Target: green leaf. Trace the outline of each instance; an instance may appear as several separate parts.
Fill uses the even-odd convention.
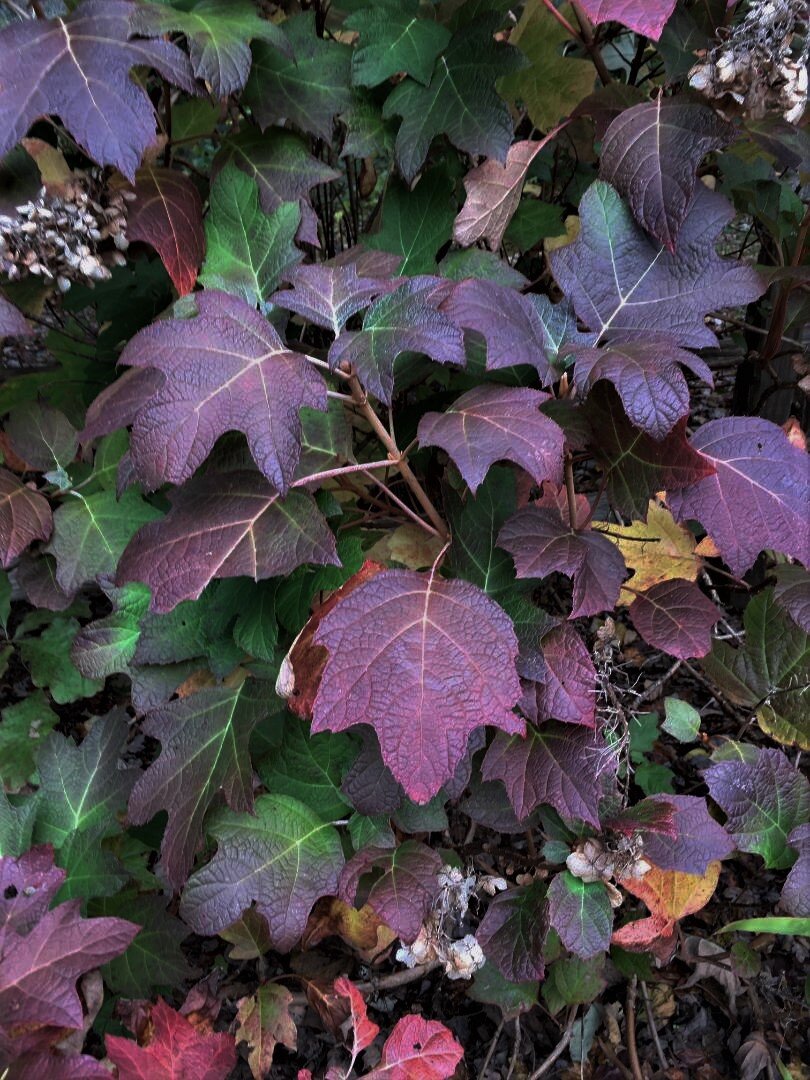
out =
[[[76,429],[59,410],[36,402],[28,402],[13,410],[5,425],[5,432],[14,451],[34,470],[43,471],[65,470],[75,457],[78,442]]]
[[[296,479],[333,468],[337,457],[340,463],[353,461],[351,430],[347,421],[346,413],[342,403],[330,398],[326,412],[305,407],[300,412],[302,427],[301,452]]]
[[[93,916],[124,917],[140,925],[142,929],[125,952],[102,968],[104,978],[111,991],[118,996],[137,999],[151,996],[154,989],[160,987],[175,988],[195,974],[179,945],[190,933],[180,920],[166,911],[166,898],[155,895],[138,895],[130,889],[114,896],[93,900],[89,906],[89,914]]]
[[[448,29],[433,19],[419,19],[419,0],[376,0],[374,7],[365,7],[345,20],[345,29],[360,31],[360,41],[352,56],[352,80],[355,85],[376,86],[397,73],[404,72],[425,85],[430,81],[435,59],[449,41],[451,35]]]
[[[764,917],[739,920],[728,924],[716,932],[723,933],[735,931],[741,931],[759,933],[769,933],[796,936],[810,936],[810,918],[776,917]]]
[[[300,568],[279,584],[276,596],[276,614],[282,626],[295,636],[308,618],[314,597],[322,591],[329,591],[339,588],[346,580],[360,569],[363,561],[363,552],[361,540],[357,533],[346,532],[337,540],[337,552],[342,564],[340,567]]]
[[[499,86],[500,92],[510,100],[521,100],[527,109],[533,125],[539,130],[548,131],[564,116],[570,115],[578,104],[594,89],[595,73],[591,61],[563,55],[563,47],[569,39],[567,31],[540,0],[529,0],[509,40],[528,57],[530,64],[521,71],[502,80]],[[571,11],[566,7],[570,22]]]
[[[661,725],[662,729],[682,743],[690,743],[696,740],[700,728],[701,720],[700,713],[689,703],[677,698],[665,697],[665,719]]]
[[[406,185],[396,181],[390,185],[383,202],[382,211],[382,226],[379,233],[362,237],[364,246],[402,256],[402,261],[396,273],[403,276],[436,273],[436,257],[438,250],[450,241],[456,211],[451,198],[452,185],[444,168],[434,168],[423,175],[412,192]]]
[[[303,257],[293,242],[300,223],[301,210],[296,202],[283,203],[269,215],[259,208],[259,195],[256,183],[233,163],[228,163],[217,176],[212,186],[209,213],[206,219],[206,256],[199,279],[205,288],[221,289],[239,296],[254,305],[265,300],[278,287],[283,270]]]
[[[19,645],[20,655],[29,669],[32,681],[35,686],[49,689],[51,695],[58,704],[65,704],[94,694],[104,686],[101,680],[83,678],[71,660],[71,648],[79,628],[79,622],[74,618],[57,615],[37,638],[25,638]]]
[[[102,842],[109,829],[102,821],[82,831],[72,832],[56,853],[54,863],[66,870],[67,876],[55,899],[55,903],[77,898],[85,902],[90,898],[110,896],[116,893],[127,883],[129,876],[120,862],[114,855],[102,847]]]
[[[20,803],[11,803],[0,785],[0,857],[18,857],[31,847],[33,829],[38,803],[38,795],[28,796]]]
[[[128,730],[126,715],[123,710],[95,720],[89,733],[80,745],[53,731],[41,746],[37,762],[40,778],[39,802],[34,835],[37,842],[50,842],[58,849],[74,834],[98,825],[108,832],[118,829],[116,816],[124,807],[139,769],[119,769],[119,761],[127,742]]]
[[[441,275],[457,282],[470,277],[485,279],[510,288],[521,289],[527,284],[525,277],[494,252],[475,247],[453,250],[443,257],[439,265]]]
[[[515,471],[507,466],[492,466],[474,498],[468,493],[464,500],[453,492],[448,492],[446,499],[453,541],[449,554],[453,573],[478,586],[494,599],[499,600],[515,590],[515,573],[513,558],[496,544],[497,537],[506,520],[514,514],[517,505]]]
[[[284,56],[271,47],[259,42],[253,49],[253,68],[242,101],[249,106],[263,129],[286,120],[304,131],[331,143],[334,117],[351,106],[350,72],[352,52],[347,46],[323,39],[316,34],[314,11],[294,15],[285,21],[283,28],[292,48],[293,57]]]
[[[103,679],[115,673],[130,673],[129,665],[135,654],[141,631],[141,619],[145,616],[149,606],[150,590],[142,584],[132,582],[119,588],[105,584],[104,591],[115,607],[112,613],[82,627],[75,639],[71,651],[71,660],[84,677],[95,679]]]
[[[92,478],[87,483],[85,492],[93,491],[98,489],[116,491],[119,467],[121,460],[129,450],[129,434],[126,429],[122,429],[100,439],[97,444],[94,456]]]
[[[551,1013],[555,1014],[566,1006],[591,1003],[607,985],[603,973],[604,957],[597,957],[586,960],[582,960],[577,957],[565,957],[554,961],[547,970],[547,975],[542,987],[542,995]]]
[[[8,620],[10,615],[12,590],[11,584],[8,575],[4,570],[0,569],[0,627],[5,635],[7,631]]]
[[[347,816],[351,803],[341,792],[340,787],[344,773],[356,756],[357,746],[348,735],[325,732],[314,736],[308,734],[302,721],[295,717],[287,717],[281,749],[257,765],[257,770],[267,790],[275,794],[292,796],[319,815],[325,821],[333,821]]]
[[[538,199],[524,198],[506,229],[503,240],[523,252],[533,249],[542,239],[564,235],[565,229],[562,219],[562,211],[560,206],[544,202]]]
[[[548,892],[550,925],[557,931],[564,946],[581,959],[587,960],[604,952],[609,948],[613,917],[613,912],[605,885],[601,882],[585,882],[565,870],[553,879]]]
[[[119,559],[130,539],[141,526],[160,517],[160,511],[145,502],[135,490],[129,488],[119,500],[113,490],[101,491],[86,497],[78,492],[67,496],[54,515],[53,535],[46,549],[56,558],[57,566],[56,580],[61,589],[68,594],[74,592],[87,583],[94,582],[98,575],[114,573]]]
[[[275,608],[277,582],[271,579],[257,583],[249,579],[235,579],[238,586],[239,613],[234,624],[233,634],[236,644],[252,657],[269,662],[273,661],[278,640],[278,625]]]
[[[494,90],[495,79],[520,69],[525,63],[524,56],[511,46],[494,40],[493,35],[503,22],[502,15],[489,11],[456,32],[445,52],[437,61],[428,87],[406,78],[388,97],[383,108],[383,117],[401,116],[402,120],[396,142],[396,157],[401,171],[408,183],[413,180],[426,159],[432,138],[445,133],[452,144],[460,150],[473,155],[481,154],[504,161],[513,136],[513,124],[509,109]]]
[[[490,961],[475,974],[473,986],[467,991],[467,996],[476,1001],[497,1006],[507,1020],[533,1008],[538,1002],[539,983],[534,981],[513,983],[505,979]]]
[[[59,718],[49,706],[45,694],[40,690],[35,690],[19,703],[9,706],[2,711],[2,723],[0,727],[0,785],[10,792],[15,792],[34,779],[36,771],[35,759],[42,739],[52,730]]]

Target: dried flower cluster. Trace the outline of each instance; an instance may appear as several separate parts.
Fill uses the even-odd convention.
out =
[[[68,291],[72,281],[100,281],[111,277],[107,263],[121,264],[125,262],[123,252],[128,245],[126,234],[126,203],[135,196],[128,190],[115,190],[105,193],[99,202],[88,193],[83,180],[70,181],[60,194],[50,194],[44,186],[35,199],[16,207],[17,216],[0,215],[0,275],[13,282],[31,274],[56,282],[61,291]],[[115,248],[102,256],[99,245],[111,238]]]
[[[690,71],[690,85],[716,100],[720,111],[729,116],[740,114],[759,120],[770,114],[781,114],[787,122],[796,123],[802,117],[808,97],[808,8],[805,0],[760,0],[751,4],[743,20]],[[799,55],[794,55],[794,42],[803,39],[803,46]]]

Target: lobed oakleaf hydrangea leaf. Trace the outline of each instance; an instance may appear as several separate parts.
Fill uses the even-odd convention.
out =
[[[131,40],[138,6],[125,0],[86,0],[64,18],[16,21],[0,31],[0,68],[3,72],[0,99],[0,158],[20,140],[38,117],[56,114],[74,139],[99,165],[114,165],[132,181],[142,155],[155,138],[156,113],[144,88],[129,75],[134,66],[152,67],[166,79],[191,93],[196,93],[190,62],[177,46],[165,41]]]
[[[362,740],[361,750],[344,776],[341,786],[341,791],[357,811],[365,815],[390,814],[399,809],[404,800],[405,795],[402,787],[385,764],[382,758],[377,738],[368,727],[361,726],[359,730]]]
[[[396,138],[396,157],[401,173],[410,184],[426,159],[432,138],[445,133],[452,144],[467,154],[482,154],[504,162],[512,140],[513,126],[509,109],[493,88],[496,79],[520,68],[526,62],[517,49],[492,37],[503,21],[501,14],[487,11],[458,30],[436,63],[427,87],[408,79],[399,84],[387,98],[383,107],[383,117],[402,116],[402,121]]]
[[[24,638],[20,643],[20,654],[29,671],[34,686],[48,688],[51,696],[59,705],[75,701],[80,698],[92,696],[102,688],[103,682],[84,678],[72,663],[70,657],[71,647],[79,629],[78,619],[66,616],[54,617],[38,636]]]
[[[408,840],[392,849],[370,847],[357,852],[345,866],[340,878],[338,896],[347,903],[355,903],[362,876],[374,870],[382,871],[371,886],[365,901],[381,920],[407,942],[415,940],[438,892],[438,875],[443,864],[438,853],[426,845],[414,840]]]
[[[454,1075],[456,1068],[464,1056],[464,1049],[454,1037],[449,1029],[439,1022],[429,1020],[417,1015],[409,1015],[399,1019],[383,1047],[380,1066],[365,1074],[365,1080],[447,1080]]]
[[[324,817],[336,820],[345,815],[351,800],[342,793],[341,783],[344,774],[356,756],[356,746],[351,736],[326,732],[312,736],[297,718],[292,718],[285,726],[280,748],[258,764],[257,771],[267,790],[277,794],[291,795]]]
[[[53,850],[49,844],[30,848],[18,857],[0,857],[0,935],[10,930],[18,934],[27,934],[47,912],[65,877],[65,871],[54,865]]]
[[[263,130],[274,124],[287,120],[302,130],[331,143],[334,118],[352,105],[353,97],[350,85],[350,71],[352,51],[348,46],[324,39],[315,32],[315,12],[303,12],[285,19],[283,28],[293,55],[284,55],[273,46],[260,42],[253,47],[253,68],[242,99],[250,107]]]
[[[181,600],[196,599],[211,579],[245,576],[258,580],[290,573],[305,562],[338,566],[334,537],[311,495],[295,490],[284,500],[260,473],[246,469],[202,475],[173,492],[171,509],[165,517],[142,528],[133,538],[120,559],[116,578],[118,585],[140,580],[152,590],[151,609],[157,612],[170,612]]]
[[[504,163],[493,159],[488,159],[468,172],[464,178],[466,202],[454,221],[453,239],[465,248],[483,239],[492,252],[500,248],[506,229],[519,205],[524,181],[529,167],[544,143],[538,140],[523,140],[511,144]]]
[[[452,199],[453,181],[445,169],[437,167],[426,171],[412,191],[400,181],[392,181],[386,192],[382,207],[382,225],[378,232],[363,236],[363,244],[371,249],[400,256],[400,262],[394,266],[400,276],[436,273],[436,253],[450,242],[456,203]]]
[[[530,670],[521,657],[518,662],[518,672],[525,677],[524,690],[520,703],[520,710],[534,723],[551,718],[565,722],[593,727],[595,722],[596,687],[596,673],[589,651],[578,632],[570,624],[561,624],[550,629],[541,639],[541,655],[531,657]]]
[[[4,430],[13,451],[31,469],[38,471],[64,470],[75,458],[77,447],[77,432],[63,413],[53,407],[35,402],[27,402],[12,410],[4,426]]]
[[[349,363],[356,368],[358,376],[368,391],[388,405],[392,400],[394,385],[394,364],[397,357],[406,351],[423,352],[437,362],[464,365],[466,361],[462,335],[458,328],[431,303],[432,284],[417,279],[402,285],[393,292],[376,300],[365,314],[362,331],[343,333],[332,345],[329,355],[330,364]]]
[[[538,485],[545,481],[561,484],[564,441],[562,429],[539,411],[539,405],[550,397],[543,392],[523,387],[512,388],[483,384],[460,396],[444,413],[429,412],[419,422],[418,435],[420,445],[440,446],[450,455],[473,493],[479,488],[492,464],[499,460],[509,460],[525,469]]]
[[[187,877],[203,835],[203,822],[205,815],[221,791],[231,810],[249,812],[253,808],[252,769],[248,746],[253,729],[270,709],[269,695],[260,693],[253,680],[245,679],[240,683],[205,689],[149,712],[140,726],[144,734],[160,740],[161,754],[139,777],[131,793],[128,806],[128,818],[134,825],[144,824],[162,810],[169,814],[161,845],[160,872],[174,889],[179,889]]]
[[[92,679],[103,679],[117,672],[126,673],[134,657],[141,631],[141,620],[149,607],[150,595],[148,589],[136,583],[131,583],[119,589],[112,585],[110,579],[102,577],[99,582],[103,592],[113,604],[113,611],[108,615],[84,625],[76,636],[71,649],[71,660],[84,677]]]
[[[608,380],[614,385],[622,401],[626,415],[633,424],[657,440],[664,439],[679,419],[688,415],[690,402],[689,389],[679,365],[685,367],[711,387],[713,383],[711,372],[706,363],[693,354],[663,339],[658,341],[650,334],[650,341],[638,341],[613,338],[601,349],[579,347],[569,350],[575,359],[574,382],[583,398],[598,380]]]
[[[198,934],[214,934],[234,923],[253,902],[257,912],[266,919],[273,947],[282,952],[289,951],[301,935],[312,907],[319,897],[336,893],[344,856],[337,830],[292,797],[268,794],[260,796],[254,803],[255,816],[224,809],[213,814],[206,831],[217,841],[217,851],[211,861],[191,876],[183,892],[180,908],[181,917]]]
[[[149,164],[138,170],[135,180],[135,200],[130,204],[127,221],[127,238],[131,241],[145,242],[157,251],[179,294],[183,296],[193,289],[205,251],[205,238],[202,222],[202,200],[194,183],[178,169],[164,168]]]
[[[536,881],[530,885],[509,889],[492,900],[476,932],[476,936],[483,950],[488,963],[494,964],[503,977],[514,983],[542,979],[544,974],[543,947],[548,926],[545,912],[546,890],[544,883]]]
[[[536,727],[531,727],[525,737],[498,734],[488,749],[482,765],[483,780],[502,780],[518,818],[524,819],[541,803],[550,804],[562,817],[582,820],[599,827],[598,805],[603,791],[599,775],[601,765],[609,772],[610,762],[606,744],[599,733],[584,726],[547,721]]]
[[[735,843],[728,833],[709,813],[705,799],[693,796],[662,794],[654,794],[643,801],[647,804],[672,811],[672,835],[658,826],[654,828],[640,821],[637,829],[642,839],[644,856],[660,869],[699,875],[704,874],[711,862],[722,860],[733,854]]]
[[[14,562],[30,544],[37,540],[46,540],[50,537],[53,526],[52,512],[46,499],[33,489],[21,483],[14,474],[0,467],[0,562],[4,568]]]
[[[373,87],[402,71],[424,85],[429,83],[436,58],[450,40],[450,31],[434,18],[419,18],[419,0],[378,0],[373,6],[364,7],[349,16],[344,23],[345,29],[359,31],[360,39],[352,54],[352,82],[356,85]]]
[[[339,335],[350,318],[369,306],[376,297],[393,291],[399,283],[392,279],[359,276],[355,264],[333,265],[320,263],[296,267],[286,272],[284,278],[293,287],[277,291],[271,298],[272,303],[294,312],[316,325],[332,331],[335,336]]]
[[[613,186],[628,203],[637,221],[652,237],[671,251],[675,250],[680,227],[690,207],[697,181],[697,169],[705,155],[726,145],[734,136],[734,128],[701,102],[659,95],[653,101],[641,103],[620,113],[607,129],[602,143],[600,165],[600,178]]]
[[[570,298],[583,323],[602,337],[620,335],[625,339],[648,339],[650,327],[655,327],[656,334],[667,334],[679,345],[701,347],[716,345],[716,337],[704,322],[704,315],[719,308],[744,304],[760,297],[765,284],[751,267],[736,260],[720,258],[714,250],[719,234],[734,213],[726,199],[700,184],[682,222],[675,251],[651,240],[641,229],[615,189],[602,181],[595,181],[585,193],[579,207],[581,227],[576,241],[550,255],[551,268],[563,292]]]
[[[548,888],[548,925],[556,930],[564,947],[585,961],[609,949],[613,921],[613,910],[603,882],[586,882],[565,870],[555,876]]]
[[[701,591],[695,583],[679,579],[672,579],[655,585],[643,593],[639,593],[630,606],[629,613],[636,629],[647,643],[683,660],[688,658],[705,656],[712,648],[712,628],[721,616],[721,612]]]
[[[661,963],[667,963],[673,954],[676,940],[676,925],[678,920],[703,908],[714,893],[719,878],[720,862],[711,862],[704,874],[694,875],[653,867],[640,878],[629,877],[620,879],[619,883],[624,889],[642,900],[650,910],[650,916],[625,924],[613,933],[612,942],[630,951],[652,951]]]
[[[787,876],[781,893],[780,904],[790,915],[799,918],[810,918],[810,822],[805,822],[792,830],[788,837],[788,843],[798,854],[796,861]]]
[[[712,538],[725,561],[736,575],[741,575],[750,568],[763,548],[773,548],[810,566],[810,531],[807,527],[807,509],[810,498],[810,472],[805,451],[791,444],[786,434],[776,424],[758,417],[726,417],[703,424],[690,439],[690,445],[712,465],[715,471],[674,493],[668,500],[676,520],[698,519]]]
[[[170,32],[181,32],[186,38],[195,75],[206,82],[215,96],[224,97],[243,89],[251,67],[250,40],[264,41],[290,56],[290,45],[281,29],[270,20],[259,18],[252,0],[198,0],[191,10],[184,10],[165,3],[140,5],[133,19],[133,31],[152,37]]]
[[[147,1043],[143,1046],[128,1038],[107,1034],[106,1039],[107,1055],[116,1067],[119,1080],[177,1080],[182,1076],[195,1077],[195,1080],[226,1080],[236,1065],[237,1057],[233,1036],[225,1032],[211,1032],[200,1026],[196,1026],[185,1016],[171,1008],[165,1001],[160,999],[150,1008]]]
[[[794,564],[784,564],[776,568],[776,583],[773,594],[778,606],[789,614],[791,618],[805,633],[810,634],[810,573],[802,567]]]
[[[515,665],[517,642],[511,622],[503,610],[474,585],[458,580],[449,581],[413,571],[387,570],[341,599],[322,621],[313,638],[316,645],[325,646],[329,654],[314,705],[312,731],[341,731],[360,723],[369,723],[376,731],[385,763],[413,800],[425,804],[453,774],[466,749],[469,737],[476,728],[489,724],[510,733],[523,733],[525,723],[512,711],[521,693]]]
[[[513,556],[518,578],[542,578],[554,572],[562,572],[572,579],[574,588],[571,618],[594,614],[614,608],[626,571],[624,560],[618,549],[599,533],[587,528],[574,533],[568,520],[552,505],[530,505],[520,510],[505,523],[498,536],[498,544]]]
[[[131,440],[131,455],[137,477],[149,491],[166,482],[181,484],[202,464],[219,436],[230,430],[243,431],[257,465],[282,495],[287,489],[299,460],[301,435],[300,409],[305,406],[325,410],[327,402],[324,380],[302,356],[287,349],[273,327],[244,301],[219,290],[195,295],[198,314],[192,319],[165,319],[143,329],[130,340],[121,355],[121,364],[163,372],[164,382],[135,415]]]
[[[788,837],[794,828],[805,823],[810,816],[810,785],[804,775],[796,770],[781,750],[757,747],[747,744],[727,743],[715,757],[712,764],[704,773],[711,796],[726,814],[726,827],[740,850],[759,854],[769,869],[791,867],[797,854],[789,845]]]
[[[367,1005],[359,989],[347,978],[343,976],[335,980],[333,987],[334,993],[348,1000],[350,1013],[349,1021],[352,1033],[352,1063],[356,1060],[357,1056],[371,1044],[379,1033],[381,1028],[368,1017]]]
[[[0,342],[6,336],[27,336],[32,332],[24,316],[12,305],[4,297],[0,296]]]
[[[235,1033],[235,1042],[245,1041],[249,1048],[248,1063],[254,1077],[265,1077],[270,1075],[275,1047],[279,1043],[293,1051],[297,1049],[297,1029],[289,1010],[294,998],[290,991],[278,983],[269,982],[259,986],[255,994],[241,998],[238,1002],[237,1019],[239,1023]]]
[[[676,0],[581,0],[583,10],[594,23],[599,24],[609,21],[617,21],[638,33],[658,41],[665,26],[675,7]]]

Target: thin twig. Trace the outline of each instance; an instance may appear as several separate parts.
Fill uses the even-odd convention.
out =
[[[568,1017],[566,1027],[559,1041],[540,1066],[530,1075],[529,1080],[539,1080],[539,1078],[546,1075],[557,1060],[561,1056],[568,1046],[572,1038],[577,1012],[577,1008],[575,1005],[570,1011]]]
[[[373,480],[385,493],[390,500],[407,516],[415,523],[432,535],[443,539],[436,529],[422,518],[409,507],[378,477],[371,473],[366,473],[369,479]]]
[[[293,488],[304,487],[310,484],[324,481],[355,473],[367,473],[379,468],[390,468],[393,464],[390,459],[343,466],[309,475],[293,482],[290,486]]]
[[[648,701],[654,700],[658,695],[664,685],[678,670],[682,664],[682,660],[677,660],[662,676],[637,698],[635,705],[637,706]]]
[[[394,989],[409,984],[429,975],[441,966],[441,961],[435,960],[427,964],[408,969],[401,970],[375,980],[354,983],[355,988],[364,995],[381,991]],[[300,1006],[308,1004],[307,996],[303,993],[293,994],[291,1004]],[[295,978],[301,977],[291,976]]]
[[[580,5],[576,0],[572,0],[572,7],[580,27],[582,41],[595,67],[601,81],[605,86],[612,82],[612,77],[605,63],[595,39],[592,23]]]
[[[508,1069],[506,1080],[510,1080],[513,1074],[517,1064],[518,1057],[521,1039],[521,1028],[519,1015],[514,1018],[514,1041],[513,1050]]]
[[[498,1026],[491,1042],[489,1046],[488,1051],[480,1071],[481,1080],[486,1080],[486,1073],[495,1051],[506,1021],[502,1018]]]
[[[635,974],[628,984],[625,1011],[625,1015],[628,1055],[630,1067],[634,1080],[643,1080],[643,1074],[641,1070],[636,1043],[636,1019],[635,1015],[637,984],[638,980]]]
[[[564,472],[566,490],[569,516],[569,524],[572,532],[577,532],[577,518],[576,495],[574,482],[573,465],[573,459],[569,450],[565,455]]]
[[[668,1068],[668,1063],[662,1047],[656,1025],[652,1006],[645,981],[640,980],[641,993],[643,998],[647,1017],[648,1027],[651,1034],[660,1066],[665,1072]]]

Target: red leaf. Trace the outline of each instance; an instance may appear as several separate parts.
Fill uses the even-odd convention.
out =
[[[51,509],[46,499],[36,491],[23,484],[8,470],[0,468],[0,562],[5,569],[35,540],[48,540],[53,526]]]
[[[712,644],[711,630],[722,615],[715,605],[709,601],[694,583],[681,579],[672,579],[656,585],[636,597],[628,611],[636,629],[647,643],[681,659],[704,656],[710,651]]]
[[[406,1016],[399,1020],[384,1046],[380,1066],[366,1075],[365,1080],[448,1080],[463,1057],[465,1051],[445,1026],[436,1021],[430,1021],[418,1016]]]
[[[147,165],[137,172],[135,186],[135,199],[129,208],[127,232],[129,240],[146,242],[157,251],[179,294],[184,296],[193,289],[205,249],[205,239],[202,224],[202,202],[196,187],[189,178],[177,170]]]
[[[347,977],[339,977],[334,984],[334,991],[341,996],[348,998],[350,1005],[350,1021],[353,1034],[352,1057],[352,1067],[358,1055],[373,1042],[380,1030],[379,1026],[368,1018],[366,1001],[355,985]]]
[[[536,674],[532,672],[531,681],[526,681],[520,705],[521,710],[534,723],[551,718],[569,723],[593,727],[595,722],[596,690],[596,672],[588,650],[577,631],[568,623],[551,629],[542,639],[541,672]]]
[[[471,732],[487,723],[511,733],[523,733],[526,724],[512,711],[521,694],[515,663],[519,647],[510,618],[483,591],[468,583],[410,571],[390,570],[380,574],[343,599],[322,621],[313,640],[329,652],[314,707],[312,731],[340,731],[364,722],[376,728],[383,759],[411,798],[422,804],[428,801],[454,773],[465,752]]]
[[[236,1063],[236,1053],[233,1038],[225,1033],[204,1033],[196,1029],[186,1018],[159,999],[151,1011],[152,1029],[147,1045],[140,1046],[132,1040],[118,1036],[106,1035],[106,1045],[109,1058],[117,1066],[119,1080],[219,1080],[226,1080]]]

